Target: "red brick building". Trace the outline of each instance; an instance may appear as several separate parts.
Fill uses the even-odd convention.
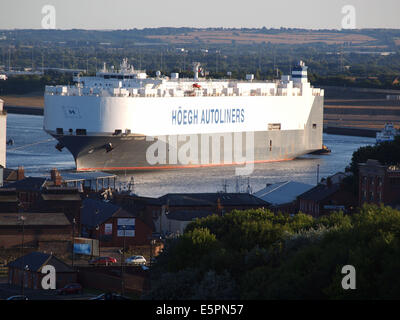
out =
[[[82,202],[81,194],[79,192],[77,188],[65,187],[46,186],[42,190],[40,195],[40,199],[36,203],[34,210],[40,212],[63,212],[72,225],[74,222],[75,218],[75,232],[80,233],[80,217]]]
[[[359,164],[359,204],[368,203],[380,204],[382,203],[390,205],[400,205],[400,167],[392,165],[390,166],[382,165],[376,160],[369,159],[366,163]]]
[[[46,182],[46,178],[38,177],[27,177],[20,180],[10,183],[5,186],[7,188],[16,190],[17,196],[21,205],[21,209],[25,211],[30,211],[34,208],[36,203],[40,198],[41,191],[44,186]]]
[[[299,196],[298,199],[299,204],[298,205],[299,211],[317,217],[327,214],[333,211],[337,211],[341,210],[345,212],[351,211],[356,206],[356,200],[352,192],[342,183],[331,183],[328,177],[327,182],[318,184],[317,186]]]
[[[87,198],[83,202],[81,214],[82,236],[99,239],[101,247],[122,247],[125,241],[125,246],[133,246],[149,244],[150,239],[153,231],[153,226],[152,221],[147,222],[140,217],[140,212],[133,212],[127,211],[117,205],[107,202],[99,200]]]
[[[163,236],[168,234],[177,232],[182,233],[188,223],[197,218],[205,217],[212,214],[222,215],[233,210],[242,210],[262,208],[268,208],[271,204],[249,193],[170,193],[159,198],[162,205],[161,213],[154,222],[156,231]]]
[[[0,213],[0,247],[6,248],[19,247],[22,245],[22,236],[24,239],[24,246],[35,247],[36,249],[41,241],[72,241],[72,226],[71,224],[63,213]],[[24,216],[24,220],[20,219]]]
[[[20,210],[21,204],[20,204],[16,190],[12,188],[0,188],[0,212],[10,213],[11,212],[17,212]]]

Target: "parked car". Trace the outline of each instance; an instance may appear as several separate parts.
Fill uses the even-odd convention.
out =
[[[146,260],[143,256],[137,255],[133,256],[132,256],[128,258],[127,258],[125,262],[128,264],[139,265],[145,265],[147,261]]]
[[[117,261],[115,258],[111,257],[99,257],[94,259],[93,259],[89,261],[89,264],[92,265],[111,265],[118,262]]]
[[[67,294],[77,294],[82,293],[82,286],[78,283],[72,283],[66,285],[62,288],[57,290],[57,293],[60,294],[66,295]]]
[[[11,296],[6,299],[7,300],[30,300],[24,295],[14,295],[16,296]]]
[[[116,293],[114,293],[108,292],[110,293],[106,293],[100,294],[101,295],[88,299],[91,300],[131,300],[130,298],[120,295]]]

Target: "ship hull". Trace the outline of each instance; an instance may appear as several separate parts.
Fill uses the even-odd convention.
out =
[[[109,171],[165,169],[199,167],[205,166],[240,165],[251,163],[289,160],[322,148],[323,111],[323,97],[315,97],[303,129],[287,130],[275,130],[234,132],[202,133],[182,135],[170,135],[156,136],[156,139],[145,134],[138,133],[126,135],[99,134],[93,135],[71,135],[65,134],[59,135],[51,131],[47,131],[59,141],[61,146],[67,148],[75,158],[77,171],[88,171],[105,170]],[[203,145],[205,141],[209,141],[207,145]],[[155,145],[159,141],[158,147]]]

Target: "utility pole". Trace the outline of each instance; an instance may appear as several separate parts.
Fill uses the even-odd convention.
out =
[[[121,295],[124,295],[124,266],[125,260],[124,262],[125,254],[125,241],[126,229],[126,225],[123,225],[124,234],[123,239],[123,249],[121,253]]]
[[[77,219],[73,218],[73,227],[72,242],[72,267],[74,267],[74,238],[75,228],[76,220]]]
[[[33,57],[34,53],[34,46],[32,45],[31,60],[32,67],[31,65],[32,71],[34,71],[34,61]]]
[[[22,222],[22,240],[21,249],[22,267],[22,279],[21,294],[23,297],[24,293],[25,278],[24,253],[24,223],[26,218],[23,216],[21,216],[20,219]]]
[[[11,71],[10,57],[11,53],[10,47],[9,46],[8,55],[8,71]]]
[[[218,72],[218,51],[216,51],[216,75]]]
[[[319,169],[320,165],[318,163],[317,166],[317,186],[319,182]]]

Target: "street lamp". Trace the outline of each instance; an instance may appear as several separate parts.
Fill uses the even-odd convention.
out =
[[[20,295],[24,296],[24,292],[25,280],[25,275],[28,270],[29,272],[29,268],[28,265],[25,265],[25,266],[23,270],[23,274],[22,289],[22,294]]]
[[[19,220],[21,220],[22,224],[22,237],[21,250],[22,266],[24,266],[24,225],[26,218],[24,216],[20,216]],[[25,272],[23,268],[22,278],[21,295],[24,295],[24,278]]]
[[[96,238],[98,242],[98,252],[99,256],[101,256],[100,251],[101,250],[100,245],[100,235],[99,233],[100,227],[98,224],[95,229],[96,229]]]
[[[72,267],[74,267],[74,236],[75,228],[76,220],[77,219],[73,218],[73,228],[72,243]]]
[[[153,247],[156,243],[156,240],[154,239],[153,238],[150,242],[150,266],[152,266],[153,258]]]
[[[124,231],[123,238],[123,249],[121,253],[121,294],[124,295],[124,271],[125,247],[125,241],[126,229],[126,225],[123,225],[122,227]]]

